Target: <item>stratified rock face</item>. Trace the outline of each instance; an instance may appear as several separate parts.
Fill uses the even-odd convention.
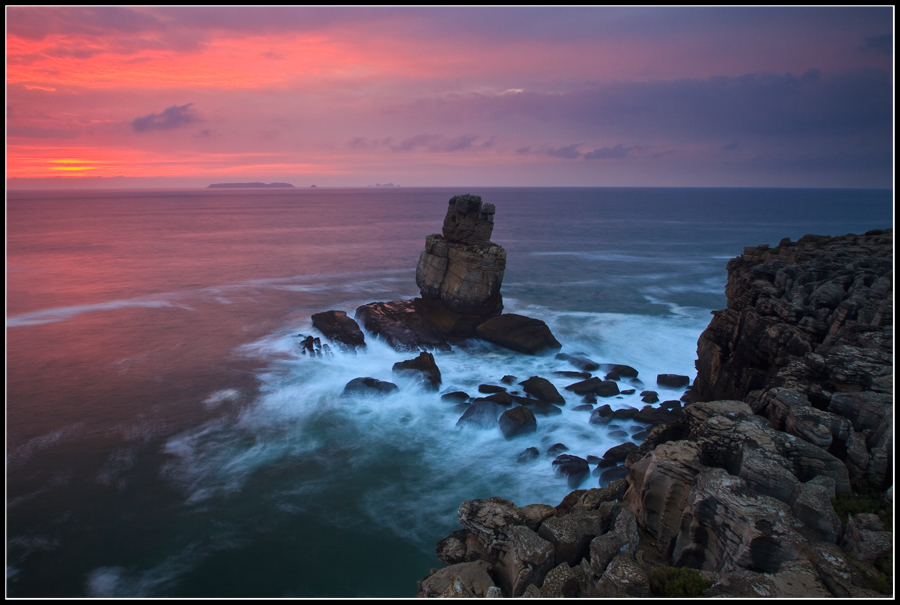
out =
[[[727,309],[714,312],[714,318],[698,342],[697,378],[690,392],[693,402],[735,398],[749,402],[755,413],[766,416],[773,426],[837,456],[847,467],[852,477],[880,482],[887,488],[891,472],[893,363],[892,306],[893,231],[889,229],[836,237],[806,235],[795,243],[785,239],[775,250],[764,246],[749,248],[728,263]]]
[[[433,234],[426,237],[425,249],[420,256],[416,272],[416,282],[424,299],[430,303],[424,306],[426,315],[446,333],[458,336],[469,336],[478,323],[503,311],[500,289],[506,264],[506,250],[490,241],[493,225],[494,205],[483,204],[479,196],[464,195],[451,198],[443,227],[443,235]],[[465,320],[478,317],[481,321]]]
[[[698,342],[697,379],[692,390],[692,400],[743,399],[755,390],[780,386],[805,394],[823,409],[833,393],[863,391],[892,393],[892,307],[893,230],[889,229],[836,237],[806,235],[795,243],[785,238],[774,250],[764,246],[749,248],[728,263],[727,308],[718,312]]]

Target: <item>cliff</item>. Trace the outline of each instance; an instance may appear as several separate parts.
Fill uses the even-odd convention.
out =
[[[691,401],[672,423],[655,425],[642,444],[626,454],[627,476],[602,488],[573,491],[557,506],[538,504],[521,507],[498,497],[464,502],[458,511],[462,528],[437,544],[437,557],[449,566],[420,581],[420,596],[647,597],[651,596],[797,597],[879,597],[893,592],[892,537],[892,229],[837,237],[805,236],[795,243],[784,239],[777,248],[751,247],[728,263],[727,309],[718,311],[698,341],[697,378],[689,393]]]

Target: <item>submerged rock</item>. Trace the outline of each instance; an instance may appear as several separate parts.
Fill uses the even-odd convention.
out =
[[[343,391],[343,396],[358,395],[387,395],[399,391],[399,388],[394,383],[379,380],[369,377],[359,377],[348,382]]]
[[[600,364],[582,356],[560,353],[556,355],[556,359],[564,360],[569,362],[574,366],[586,372],[592,372],[597,370],[600,368]]]
[[[537,428],[537,423],[534,415],[528,408],[520,405],[504,412],[499,419],[500,428],[506,438],[510,439],[516,436],[535,432]]]
[[[441,382],[441,374],[432,354],[428,352],[422,352],[419,356],[413,359],[395,363],[392,368],[393,372],[399,374],[411,374],[421,376],[424,380],[425,389],[436,391],[439,389]]]
[[[457,426],[472,426],[480,428],[493,428],[498,426],[498,419],[505,410],[500,404],[482,399],[474,402],[469,406],[457,422]]]

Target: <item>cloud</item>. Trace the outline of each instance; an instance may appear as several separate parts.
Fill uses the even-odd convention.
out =
[[[604,147],[598,148],[593,151],[584,154],[584,159],[603,159],[624,158],[628,156],[631,151],[639,149],[636,147],[630,147],[626,148],[623,144],[618,144],[614,147]]]
[[[866,42],[863,46],[859,47],[859,50],[865,52],[871,52],[873,51],[885,55],[891,55],[893,50],[893,36],[891,33],[882,35],[866,37]]]
[[[418,149],[423,149],[432,152],[454,152],[469,149],[478,137],[475,135],[464,135],[452,138],[448,138],[442,135],[434,134],[421,134],[404,140],[398,144],[390,147],[394,151],[412,151]]]
[[[12,7],[7,10],[7,33],[25,38],[39,40],[53,34],[72,34],[103,35],[132,34],[163,29],[162,23],[152,15],[126,8],[108,7]]]
[[[134,132],[145,132],[153,130],[168,130],[178,128],[198,121],[198,119],[189,108],[194,104],[192,102],[182,106],[172,106],[164,110],[158,114],[155,113],[134,119],[131,124]]]
[[[576,148],[581,144],[573,144],[567,146],[554,149],[550,149],[547,151],[547,155],[558,158],[569,159],[576,159],[582,155]]]

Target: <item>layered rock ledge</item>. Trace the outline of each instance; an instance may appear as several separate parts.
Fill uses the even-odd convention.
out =
[[[882,598],[893,593],[892,476],[892,229],[837,237],[805,236],[795,243],[784,239],[777,248],[753,247],[728,263],[728,308],[718,312],[698,342],[697,376],[688,403],[673,422],[655,425],[639,448],[629,448],[625,461],[627,476],[604,487],[570,492],[557,506],[534,504],[520,507],[499,497],[464,502],[458,511],[462,528],[439,542],[435,553],[447,566],[419,582],[419,596],[631,597],[674,596],[817,598]],[[696,581],[691,594],[667,594],[658,580],[673,574]]]

